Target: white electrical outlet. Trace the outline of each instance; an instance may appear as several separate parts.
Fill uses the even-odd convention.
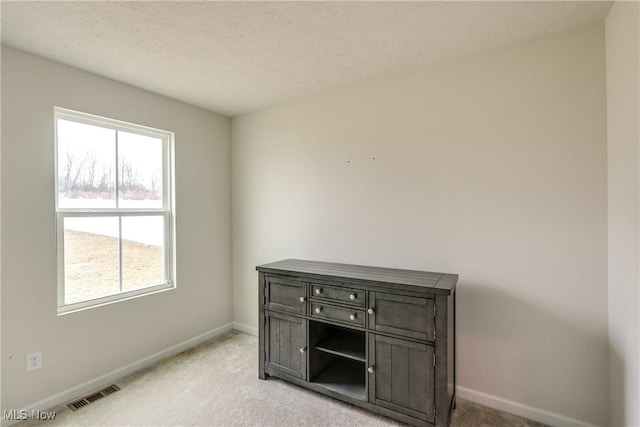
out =
[[[27,368],[27,372],[29,372],[42,368],[43,364],[43,355],[42,351],[39,351],[27,354],[26,363]]]

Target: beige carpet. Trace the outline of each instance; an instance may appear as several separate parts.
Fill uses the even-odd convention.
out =
[[[121,390],[74,412],[63,406],[51,409],[57,413],[54,421],[27,420],[17,425],[22,427],[36,426],[239,426],[390,426],[402,424],[277,379],[259,380],[257,376],[257,337],[246,334],[231,332],[137,373],[115,382]],[[536,423],[459,399],[454,413],[452,427],[542,426]]]

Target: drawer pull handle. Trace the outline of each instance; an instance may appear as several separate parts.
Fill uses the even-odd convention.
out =
[[[302,296],[299,298],[300,303],[301,302],[305,302],[306,301],[306,297]]]
[[[357,298],[357,294],[353,293],[352,294],[351,293],[349,297],[350,299],[351,300],[355,300]]]
[[[374,366],[369,366],[367,370],[369,372],[367,373],[373,374],[375,370],[374,371]]]
[[[300,353],[305,353],[306,349],[306,347],[300,347],[299,350]]]
[[[321,314],[322,308],[323,307],[316,307],[315,309],[315,313],[319,314],[320,312]]]
[[[318,288],[315,289],[315,294],[318,295],[320,295],[322,293],[322,289]]]
[[[351,314],[349,317],[349,319],[353,321],[356,320],[357,316],[357,314],[353,313],[355,314]]]
[[[374,308],[369,308],[367,311],[368,314],[373,315],[375,312]]]

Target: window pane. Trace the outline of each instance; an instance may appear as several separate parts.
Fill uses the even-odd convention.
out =
[[[123,292],[161,284],[166,282],[164,274],[164,216],[137,216],[135,217],[122,217],[122,278]]]
[[[115,208],[115,130],[79,123],[58,118],[57,123],[58,187],[58,203],[61,208]]]
[[[66,217],[64,221],[64,263],[65,305],[115,294],[119,292],[119,259],[118,218],[108,217],[74,218]]]
[[[163,208],[162,196],[163,192],[162,186],[163,180],[163,143],[162,139],[120,131],[118,131],[119,198],[119,207],[126,208]]]

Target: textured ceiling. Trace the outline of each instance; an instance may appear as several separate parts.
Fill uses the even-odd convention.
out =
[[[1,1],[2,43],[230,116],[244,113],[330,88],[389,73],[426,67],[436,62],[603,20],[611,2],[457,2],[185,2],[29,2]]]

